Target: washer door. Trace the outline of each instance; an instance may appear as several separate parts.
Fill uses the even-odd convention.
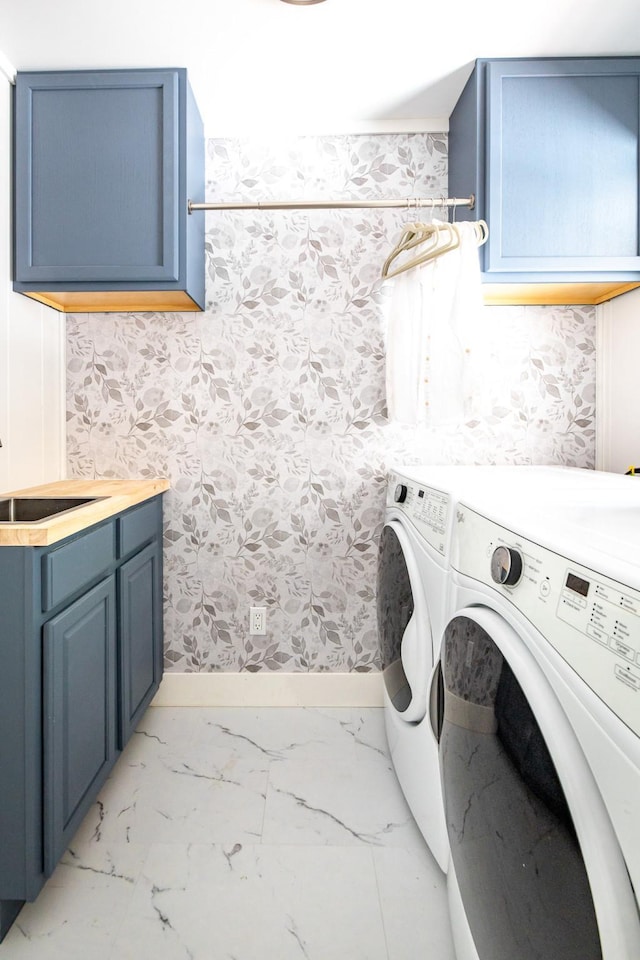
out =
[[[638,956],[639,933],[637,912],[622,855],[592,774],[560,704],[536,661],[515,631],[491,609],[470,606],[451,619],[443,636],[442,657],[444,708],[440,733],[440,755],[445,811],[453,865],[470,930],[480,960],[627,960]]]
[[[380,544],[378,565],[377,610],[379,643],[385,686],[393,707],[408,722],[419,722],[424,718],[427,708],[427,689],[432,666],[432,647],[431,626],[423,587],[409,537],[399,521],[391,520],[383,528]]]

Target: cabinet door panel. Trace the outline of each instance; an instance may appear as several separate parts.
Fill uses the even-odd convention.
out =
[[[115,739],[116,725],[115,696],[116,660],[115,579],[109,577],[46,624],[43,629],[43,688],[44,796],[45,811],[44,848],[45,875],[51,873],[107,775],[116,757]]]
[[[637,61],[608,60],[600,61],[538,61],[487,63],[488,131],[488,215],[490,238],[484,258],[487,272],[550,271],[628,271],[640,269],[640,239],[638,227],[638,158],[640,138],[640,80]]]
[[[47,281],[178,281],[179,273],[177,234],[179,211],[178,77],[176,71],[85,72],[20,74],[16,91],[16,170],[30,169],[30,176],[16,178],[16,280],[28,282]]]
[[[162,620],[159,546],[154,542],[119,568],[120,686],[120,728],[119,747],[124,747],[159,685],[162,669]]]

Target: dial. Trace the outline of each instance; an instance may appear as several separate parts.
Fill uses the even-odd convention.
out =
[[[406,500],[408,492],[408,487],[404,484],[400,483],[395,487],[394,496],[394,501],[398,503],[402,503]]]
[[[499,546],[494,551],[491,560],[491,575],[494,582],[507,586],[512,586],[518,583],[522,574],[523,565],[522,556],[518,550],[504,546]]]

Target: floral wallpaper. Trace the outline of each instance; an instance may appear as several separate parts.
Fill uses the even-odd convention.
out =
[[[415,209],[296,212],[243,211],[206,214],[207,308],[202,314],[142,314],[70,315],[68,319],[68,474],[83,477],[168,476],[172,488],[165,496],[165,625],[167,669],[179,671],[369,671],[378,669],[375,611],[376,559],[388,467],[395,463],[559,463],[594,466],[595,310],[590,307],[485,307],[482,316],[482,348],[475,359],[480,411],[468,422],[417,428],[387,422],[384,392],[385,308],[390,295],[379,269],[407,221],[416,220]],[[424,135],[309,137],[279,142],[209,140],[207,162],[208,200],[440,196],[447,193],[446,136]],[[249,606],[266,606],[267,635],[249,636]]]

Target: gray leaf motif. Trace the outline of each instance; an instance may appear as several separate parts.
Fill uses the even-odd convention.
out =
[[[398,462],[471,463],[537,462],[594,465],[595,307],[485,307],[479,320],[484,361],[476,387],[482,402],[461,423],[421,429],[388,421],[385,416],[385,337],[390,285],[380,283],[380,267],[414,210],[385,210],[316,212],[222,211],[206,221],[206,310],[202,313],[67,315],[67,425],[69,473],[77,477],[166,475],[172,488],[165,497],[164,561],[166,669],[181,671],[369,671],[379,669],[375,623],[377,537],[384,514],[384,485],[389,467]],[[285,144],[273,138],[207,140],[206,190],[211,198],[259,200],[268,192],[293,199],[317,183],[326,196],[444,196],[448,187],[445,132],[293,138]],[[269,634],[263,647],[248,641],[246,615],[248,600],[269,608]]]
[[[278,407],[275,400],[268,403],[261,409],[252,407],[251,402],[248,398],[244,400],[245,416],[238,423],[238,430],[245,429],[251,431],[255,431],[263,427],[277,427],[291,415],[291,411]]]

